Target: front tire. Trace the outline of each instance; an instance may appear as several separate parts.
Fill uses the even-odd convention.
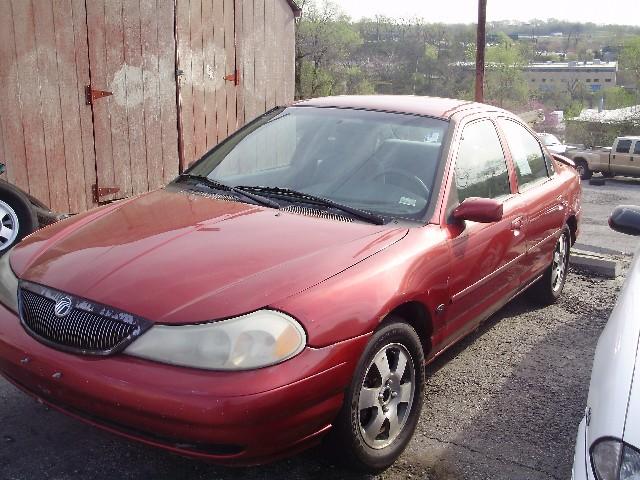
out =
[[[586,161],[582,159],[576,159],[575,161],[576,169],[582,180],[587,180],[591,178],[593,174],[594,173],[590,170]]]
[[[528,297],[532,300],[542,305],[550,305],[556,302],[560,296],[564,287],[568,270],[569,258],[569,253],[571,241],[571,233],[567,225],[565,225],[554,249],[553,255],[551,263],[543,275],[527,292]]]
[[[402,453],[411,439],[421,413],[424,390],[424,355],[419,337],[413,328],[398,318],[391,318],[390,322],[375,332],[366,347],[356,369],[351,383],[346,392],[343,406],[328,440],[335,456],[350,467],[363,472],[374,473],[388,468]]]

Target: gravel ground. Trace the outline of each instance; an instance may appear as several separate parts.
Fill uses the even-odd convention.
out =
[[[430,365],[423,414],[413,441],[398,462],[378,478],[383,479],[559,479],[570,479],[575,434],[585,405],[593,353],[598,336],[610,313],[622,281],[592,278],[571,271],[560,303],[540,310],[523,298],[514,300],[475,332]],[[317,448],[294,458],[261,468],[226,469],[182,458],[105,434],[45,408],[0,379],[0,479],[156,479],[236,479],[371,478],[352,474],[327,460],[322,449]]]

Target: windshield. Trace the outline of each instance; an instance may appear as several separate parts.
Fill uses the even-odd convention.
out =
[[[189,170],[189,174],[202,176],[230,186],[244,187],[253,186],[285,188],[328,199],[351,207],[384,215],[418,219],[423,215],[431,200],[436,174],[441,156],[443,140],[449,124],[443,120],[411,115],[358,110],[305,107],[291,107],[270,112],[249,125],[213,150]]]

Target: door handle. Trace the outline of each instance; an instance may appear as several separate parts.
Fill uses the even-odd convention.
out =
[[[523,228],[523,219],[522,217],[518,217],[514,219],[511,224],[511,230],[518,231]]]

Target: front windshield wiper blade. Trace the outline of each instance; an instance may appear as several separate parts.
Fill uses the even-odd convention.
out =
[[[184,173],[179,176],[181,177],[196,180],[216,189],[230,191],[239,195],[250,199],[262,205],[277,209],[280,209],[280,204],[268,198],[254,193],[245,191],[237,187],[231,186],[211,179],[205,176]]]
[[[331,207],[348,213],[356,217],[377,225],[384,225],[385,219],[381,216],[372,212],[355,208],[329,199],[302,192],[287,188],[262,186],[238,186],[237,188],[243,191],[256,191],[261,193],[265,193],[277,195],[286,198],[290,200],[295,199]]]

